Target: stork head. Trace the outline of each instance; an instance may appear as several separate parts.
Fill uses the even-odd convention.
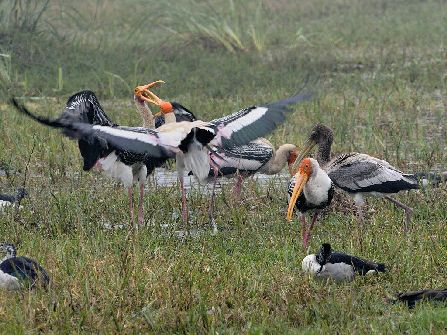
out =
[[[140,86],[135,87],[134,92],[134,97],[135,101],[141,104],[144,104],[144,102],[149,102],[154,103],[153,98],[154,94],[148,90],[156,85],[156,84],[161,83],[165,83],[165,82],[161,80],[157,80],[148,84]]]
[[[1,242],[3,243],[0,243],[0,252],[4,255],[3,260],[14,257],[16,257],[16,248],[14,244],[5,242]]]
[[[291,221],[295,205],[298,198],[302,192],[307,182],[312,175],[315,163],[318,164],[314,159],[310,158],[304,158],[299,164],[298,169],[291,181],[291,183],[295,182],[292,193],[290,197],[287,214],[287,220]]]
[[[296,160],[294,165],[291,170],[295,170],[297,166],[303,158],[308,156],[310,152],[316,145],[320,145],[324,143],[328,143],[332,144],[333,140],[333,133],[332,129],[327,126],[323,124],[316,124],[313,128],[310,135],[304,144],[302,149]]]
[[[299,153],[295,145],[290,144],[289,146],[290,146],[288,151],[287,154],[287,162],[290,174],[293,175],[293,171],[292,169],[295,162],[297,158]]]
[[[160,82],[164,82],[159,80],[159,81],[154,82],[143,86],[139,86],[135,88],[135,97],[158,106],[159,106],[161,114],[167,114],[173,112],[173,107],[171,103],[167,101],[165,101],[159,98],[159,97],[149,90],[149,88]]]

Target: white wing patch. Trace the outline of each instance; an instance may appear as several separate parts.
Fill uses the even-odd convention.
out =
[[[132,140],[136,140],[156,146],[159,145],[159,140],[155,135],[146,133],[138,132],[131,131],[113,127],[101,126],[96,125],[92,127],[92,128],[101,132],[109,134],[117,137],[121,137]]]
[[[221,137],[229,139],[231,138],[232,134],[252,124],[257,120],[261,118],[267,113],[268,109],[267,107],[256,107],[246,114],[240,117],[233,120],[227,124],[222,124],[218,126],[218,134],[212,142],[213,145],[217,146],[221,145]]]

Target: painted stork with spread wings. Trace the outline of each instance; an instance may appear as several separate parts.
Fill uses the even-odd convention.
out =
[[[39,122],[48,126],[61,129],[64,134],[72,138],[82,139],[90,143],[95,140],[103,149],[123,150],[135,154],[146,154],[152,157],[172,157],[177,155],[177,169],[182,176],[185,171],[192,171],[196,177],[203,181],[208,175],[210,167],[207,145],[228,147],[246,144],[272,131],[285,120],[285,114],[291,111],[287,106],[307,98],[308,94],[299,94],[289,98],[265,105],[249,107],[227,116],[207,122],[198,120],[193,122],[182,122],[166,124],[156,129],[149,129],[133,127],[92,125],[78,122],[68,116],[61,119],[53,120],[35,115],[30,112],[14,98],[11,99],[13,106],[19,111]],[[186,204],[185,193],[181,201]]]
[[[215,187],[218,176],[229,176],[238,175],[238,180],[235,187],[236,196],[239,196],[243,179],[258,172],[272,175],[280,172],[287,162],[290,167],[298,155],[295,144],[285,144],[279,147],[276,153],[272,144],[264,138],[259,138],[244,145],[228,147],[209,147],[210,164],[211,168],[209,175],[214,177],[213,184],[213,188],[209,211],[212,226],[215,231],[217,230],[213,216],[213,212],[215,192]],[[165,123],[172,123],[176,121],[169,116],[173,108],[175,111],[177,103],[164,101],[151,92],[147,90],[147,96],[143,98],[147,101],[158,105],[167,122]],[[183,176],[179,174],[180,183],[183,191]],[[184,206],[182,206],[182,214],[185,219],[186,215]],[[305,97],[310,98],[310,94]]]

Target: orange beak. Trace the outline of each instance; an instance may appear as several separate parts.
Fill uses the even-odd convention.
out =
[[[305,173],[301,171],[298,171],[295,176],[296,176],[296,182],[294,188],[292,192],[292,195],[289,201],[287,213],[287,220],[290,221],[292,220],[293,211],[297,200],[299,196],[302,192],[305,185],[309,178],[309,176]]]
[[[161,100],[151,92],[150,93],[149,88],[153,88],[156,84],[161,83],[166,83],[162,80],[158,80],[153,82],[146,85],[141,86],[137,86],[134,91],[135,96],[136,96],[143,100],[149,102],[157,104],[154,102],[157,101]],[[153,99],[154,99],[155,96],[155,101]]]
[[[146,85],[135,88],[135,95],[142,99],[143,100],[151,103],[160,107],[161,113],[165,114],[169,113],[173,111],[173,107],[171,103],[167,101],[165,101],[161,99],[147,88],[153,86],[157,83],[160,82],[164,82],[162,81],[157,81]],[[161,114],[155,114],[155,116],[159,115]]]

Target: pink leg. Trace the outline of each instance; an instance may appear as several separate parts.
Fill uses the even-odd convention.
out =
[[[92,169],[95,171],[101,171],[102,169],[101,159],[99,160],[95,163],[95,164]]]
[[[218,172],[218,166],[211,160],[210,159],[210,164],[213,170],[214,174],[213,183],[212,194],[210,203],[209,208],[209,213],[210,223],[212,227],[213,231],[213,233],[217,233],[218,230],[215,222],[213,213],[214,213],[215,192],[216,182],[217,184]]]
[[[182,194],[182,216],[183,222],[188,223],[188,214],[186,198],[186,191],[184,187],[184,183],[183,176],[180,176],[179,178]]]
[[[237,181],[234,187],[234,191],[237,198],[240,198],[242,184],[244,179],[244,176],[242,174],[238,174]]]
[[[133,210],[133,188],[132,186],[128,188],[129,206],[130,214],[130,218],[131,224],[132,226],[134,221]]]
[[[304,215],[300,215],[300,219],[302,224],[302,238],[303,244],[304,246],[304,241],[306,233],[306,228],[307,230],[306,224],[306,220]]]
[[[138,224],[141,225],[144,223],[143,216],[143,206],[144,188],[144,184],[141,184],[140,187],[140,196],[138,210]]]
[[[303,245],[305,249],[307,249],[310,239],[311,235],[311,231],[313,228],[316,222],[318,215],[318,213],[315,213],[313,216],[311,223],[309,228],[305,234],[304,240],[303,241]]]

